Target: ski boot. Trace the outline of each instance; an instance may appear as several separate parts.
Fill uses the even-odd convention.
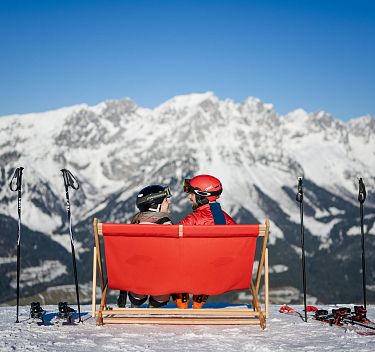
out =
[[[186,309],[188,308],[189,298],[189,294],[187,293],[182,293],[178,294],[173,294],[172,297],[176,304],[179,309]]]
[[[44,318],[45,310],[41,307],[39,302],[32,302],[30,308],[30,319],[34,320],[32,321],[40,319],[43,325],[44,323]]]
[[[62,320],[65,320],[67,324],[73,324],[74,322],[72,315],[76,310],[68,306],[67,302],[59,302],[58,305],[58,309],[59,313],[58,314],[58,318]]]
[[[128,292],[129,299],[131,303],[130,307],[133,308],[140,308],[142,304],[146,302],[148,298],[148,296],[145,296],[141,298],[138,298],[134,296],[133,295],[131,292]]]
[[[315,319],[323,322],[327,322],[331,325],[333,324],[334,318],[332,314],[329,314],[327,310],[323,309],[319,309],[315,311],[314,317]]]
[[[154,298],[155,297],[150,296],[149,299],[148,309],[149,308],[159,308],[167,305],[169,301],[169,299],[166,301],[159,301]]]
[[[344,324],[344,320],[350,317],[351,309],[346,307],[340,307],[342,308],[332,310],[333,320],[333,324],[341,326]]]
[[[194,295],[193,298],[193,304],[192,308],[195,309],[202,309],[205,304],[208,298],[208,296],[206,295]]]
[[[119,296],[117,300],[117,304],[119,308],[124,308],[126,306],[127,296],[127,291],[122,291],[121,289]]]
[[[352,314],[352,319],[353,321],[362,322],[367,322],[368,320],[366,316],[367,310],[362,306],[354,306],[354,311]]]

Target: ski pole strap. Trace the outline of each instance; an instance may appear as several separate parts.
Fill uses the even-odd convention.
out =
[[[75,190],[78,190],[79,188],[79,184],[77,180],[69,170],[65,169],[61,169],[63,176],[65,188],[71,187]]]
[[[298,190],[296,196],[296,201],[300,203],[302,203],[303,199],[303,186],[302,177],[298,177]]]
[[[365,202],[366,198],[366,189],[362,178],[359,178],[359,189],[358,200],[362,205]]]
[[[9,185],[11,191],[20,191],[22,186],[22,173],[24,168],[23,167],[19,167],[15,169],[12,179]]]
[[[223,212],[219,203],[213,202],[215,203],[209,203],[211,212],[212,213],[215,225],[225,225],[226,223],[225,217]]]

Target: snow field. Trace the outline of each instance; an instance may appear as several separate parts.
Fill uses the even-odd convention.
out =
[[[285,315],[278,312],[279,306],[271,306],[271,316],[267,323],[267,329],[263,332],[259,326],[186,326],[130,325],[114,325],[96,326],[95,321],[91,316],[91,306],[81,306],[84,323],[76,326],[39,326],[27,323],[28,313],[28,307],[24,306],[20,308],[20,324],[14,323],[16,311],[15,307],[0,307],[0,351],[91,351],[95,350],[104,351],[253,351],[261,352],[266,351],[327,351],[334,350],[357,351],[373,351],[375,347],[375,336],[361,336],[337,327],[331,327],[315,321],[310,320],[306,323],[297,317]],[[375,306],[368,307],[368,317],[375,321]],[[57,310],[52,306],[46,306],[47,314]],[[302,311],[302,306],[298,306],[296,310]]]

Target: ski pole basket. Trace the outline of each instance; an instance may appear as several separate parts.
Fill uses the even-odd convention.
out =
[[[201,324],[244,325],[259,324],[263,330],[266,326],[266,319],[269,315],[268,304],[268,250],[267,245],[269,229],[269,220],[265,224],[243,225],[226,225],[204,226],[119,224],[101,223],[94,218],[94,231],[95,243],[93,261],[93,316],[97,318],[97,325],[109,323],[180,324]],[[155,309],[147,308],[119,308],[109,309],[107,302],[108,289],[136,292],[140,294],[153,295],[160,295],[185,292],[192,294],[218,295],[233,290],[249,290],[251,294],[251,308],[214,308],[192,309],[162,308]],[[257,238],[262,238],[256,274],[254,278],[252,274],[257,242]],[[96,308],[96,292],[97,270],[98,268],[101,293],[100,308]],[[264,301],[263,308],[259,300],[260,284],[264,268]],[[103,236],[102,245],[99,236]]]

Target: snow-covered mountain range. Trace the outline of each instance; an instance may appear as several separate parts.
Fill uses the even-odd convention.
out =
[[[95,106],[79,105],[43,113],[0,117],[0,302],[14,298],[16,262],[17,202],[15,192],[10,192],[8,185],[15,167],[25,167],[22,201],[22,290],[25,295],[35,294],[47,288],[72,282],[70,248],[65,209],[65,193],[60,169],[68,168],[82,184],[78,191],[70,191],[72,215],[81,282],[90,282],[93,240],[91,225],[94,216],[103,221],[126,222],[135,211],[135,194],[146,184],[161,183],[170,185],[173,191],[173,217],[176,222],[190,211],[190,206],[181,188],[182,179],[201,173],[213,174],[222,180],[224,190],[220,204],[239,222],[245,223],[271,221],[270,256],[273,302],[299,301],[301,286],[299,208],[295,200],[297,177],[304,176],[306,238],[308,291],[312,298],[327,303],[361,301],[361,245],[358,203],[358,176],[363,177],[368,193],[365,205],[365,220],[368,291],[368,299],[375,301],[375,199],[372,194],[375,187],[375,117],[363,116],[345,123],[324,112],[308,113],[303,110],[297,110],[280,117],[272,106],[252,97],[239,104],[229,99],[221,101],[211,92],[175,97],[153,110],[139,107],[130,99],[107,101]]]

